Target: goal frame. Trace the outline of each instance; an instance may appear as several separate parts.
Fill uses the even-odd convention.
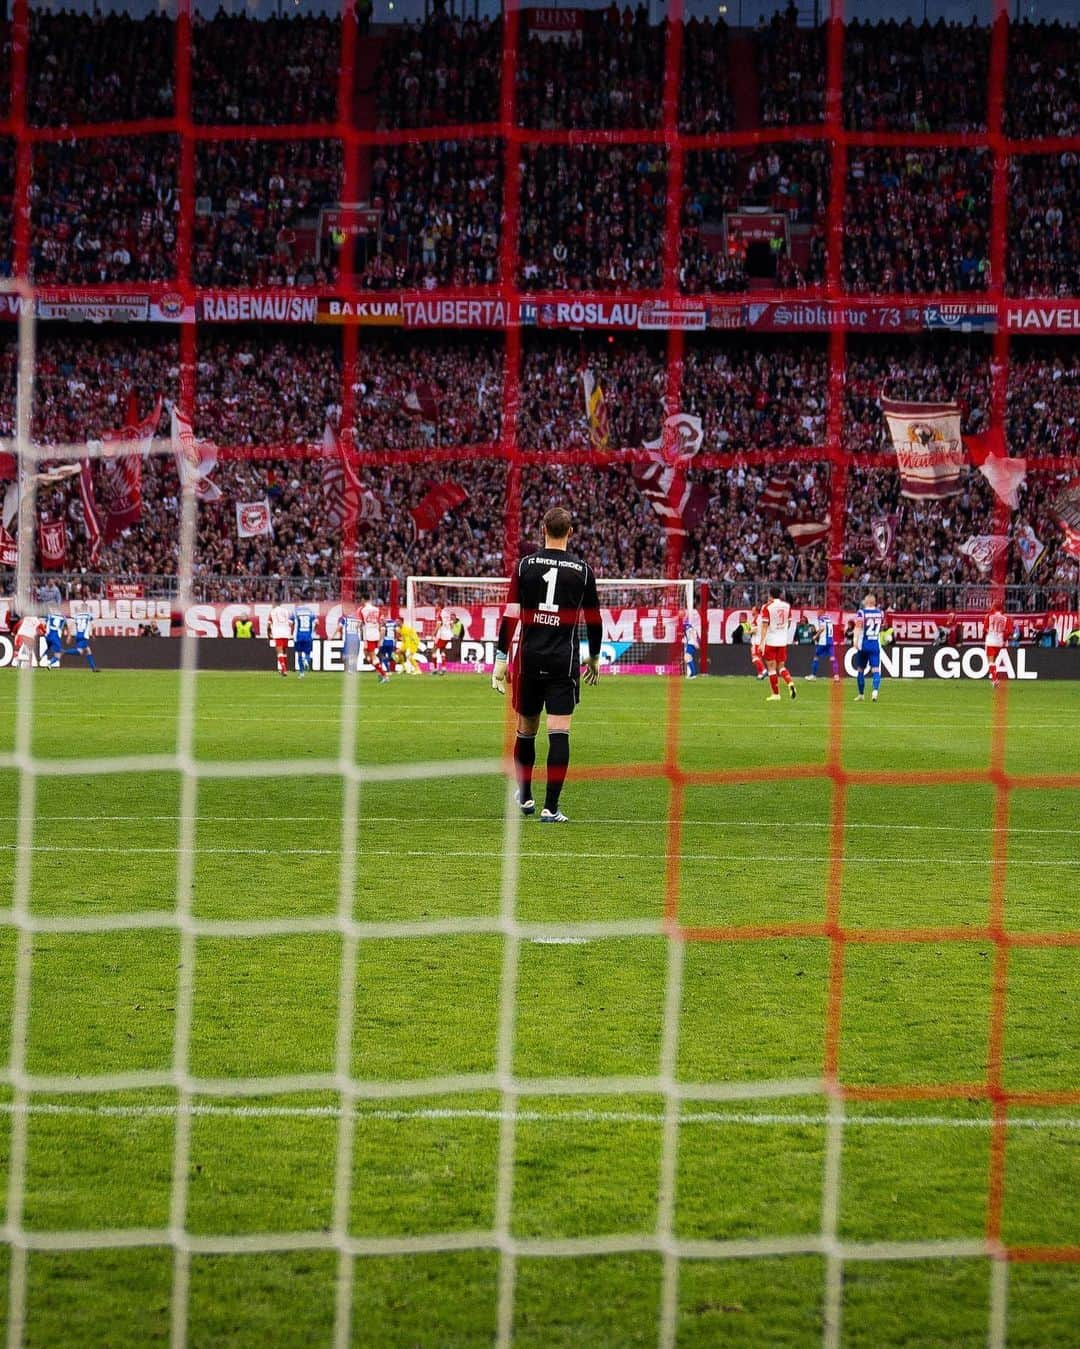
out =
[[[694,612],[694,579],[687,578],[597,578],[598,591],[602,594],[604,589],[619,587],[633,588],[640,587],[657,587],[673,591],[683,590],[683,610]],[[416,586],[422,584],[451,585],[485,587],[510,584],[510,577],[474,577],[409,575],[406,579],[405,615],[411,621],[415,606]]]
[[[597,578],[597,587],[602,607],[654,610],[656,616],[688,612],[700,623],[701,619],[694,607],[695,580],[688,578]],[[605,653],[613,649],[615,654],[607,656],[605,664],[610,673],[669,675],[683,674],[683,664],[681,628],[673,634],[655,642],[647,637],[634,638],[631,644],[605,631]],[[511,584],[508,577],[451,577],[409,575],[406,580],[403,614],[407,622],[415,625],[418,607],[429,608],[427,596],[418,606],[418,591],[425,585],[485,593],[484,605],[501,607],[506,604],[505,591],[495,599],[492,593]],[[605,593],[621,590],[640,591],[653,589],[656,602],[641,604],[640,599],[611,606],[605,605]],[[478,640],[484,647],[483,655],[475,651],[472,658],[488,666],[494,658],[493,632],[487,631]],[[625,662],[620,659],[619,640],[633,649],[640,648],[638,659],[631,655]],[[461,603],[460,596],[446,603]],[[490,611],[485,617],[485,630],[490,619]],[[583,630],[579,624],[579,636],[584,637]]]

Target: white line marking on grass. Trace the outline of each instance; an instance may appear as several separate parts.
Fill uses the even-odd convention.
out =
[[[938,823],[928,824],[885,822],[846,822],[845,829],[889,832],[988,834],[1074,836],[1077,829],[1064,827],[990,826]],[[683,828],[737,827],[800,830],[830,828],[828,821],[804,820],[735,819],[718,817],[705,819],[683,818]],[[340,822],[340,815],[260,815],[256,816],[204,814],[195,817],[199,823],[235,823],[253,827],[260,824],[303,823],[318,825]],[[455,828],[463,824],[488,824],[502,827],[502,818],[495,816],[458,816],[444,818],[415,815],[362,815],[361,825],[406,823],[414,826],[440,824]],[[39,811],[36,818],[41,823],[176,823],[176,814],[97,814],[51,815]],[[666,826],[669,820],[634,817],[591,817],[577,823],[586,827],[615,825],[640,826]],[[0,813],[0,821],[13,821],[17,816]]]
[[[341,1119],[342,1111],[338,1105],[312,1106],[193,1104],[97,1105],[32,1101],[22,1104],[0,1101],[0,1115],[26,1114],[42,1116],[131,1119],[173,1118],[182,1113],[195,1117],[246,1119]],[[516,1111],[465,1107],[365,1108],[359,1105],[353,1112],[354,1119],[393,1122],[422,1121],[452,1121],[513,1122],[533,1124],[664,1124],[666,1116],[660,1111],[576,1109],[552,1111],[521,1109]],[[826,1127],[829,1119],[824,1111],[817,1113],[789,1113],[730,1111],[683,1111],[679,1117],[679,1126],[803,1127]],[[989,1116],[874,1115],[846,1115],[844,1129],[885,1127],[989,1130],[992,1122]],[[1008,1127],[1048,1132],[1055,1129],[1080,1130],[1080,1116],[1009,1118]]]
[[[797,853],[762,854],[706,853],[696,851],[677,854],[682,861],[740,864],[750,862],[817,864],[837,861],[850,864],[909,864],[911,859],[907,856],[846,853],[838,857]],[[0,852],[29,851],[46,854],[161,855],[174,856],[184,851],[178,847],[126,846],[42,845],[0,844]],[[357,855],[372,857],[412,857],[501,859],[504,855],[501,849],[470,850],[385,848],[358,848]],[[617,850],[595,851],[568,851],[560,849],[522,854],[527,858],[547,858],[614,861],[655,861],[669,856],[663,849],[642,853]],[[339,849],[318,848],[199,847],[189,850],[196,855],[253,856],[339,856]],[[1054,860],[1009,858],[1009,867],[1043,868],[1080,867],[1080,857]],[[989,866],[990,857],[942,857],[933,859],[935,865],[970,866]]]

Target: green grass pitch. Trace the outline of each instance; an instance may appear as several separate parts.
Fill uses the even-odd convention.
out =
[[[198,760],[290,760],[292,774],[198,780],[191,908],[196,921],[324,920],[325,931],[196,937],[189,1072],[205,1080],[333,1074],[339,995],[342,780],[304,771],[340,753],[342,678],[201,673],[196,682],[195,753]],[[563,804],[573,824],[558,830],[523,821],[515,914],[536,929],[520,946],[512,1063],[517,1078],[657,1078],[664,1030],[668,943],[661,934],[544,941],[543,924],[660,924],[666,897],[670,788],[664,777],[576,778],[574,768],[662,761],[669,696],[665,680],[608,678],[583,694]],[[479,1089],[361,1100],[356,1107],[347,1231],[371,1241],[493,1231],[503,1099],[491,1086],[497,1063],[504,940],[497,932],[464,930],[424,936],[373,936],[359,942],[350,1071],[368,1084],[476,1076]],[[797,704],[768,705],[753,679],[700,680],[681,687],[678,762],[689,773],[770,766],[773,780],[686,789],[680,847],[679,920],[695,929],[825,923],[831,783],[785,775],[786,765],[824,762],[831,685],[803,685]],[[524,1241],[647,1236],[658,1230],[665,1100],[655,1090],[522,1096],[515,1126],[510,1232]],[[139,928],[34,934],[25,1048],[27,1074],[58,1077],[171,1071],[182,953],[177,931]],[[845,958],[838,1069],[845,1085],[938,1086],[986,1081],[995,953],[991,940],[848,944]],[[671,1230],[684,1242],[800,1241],[821,1233],[828,1108],[823,1094],[682,1102]],[[977,781],[960,787],[849,787],[839,916],[844,929],[985,928],[989,920],[995,792]],[[797,1082],[822,1076],[831,966],[827,936],[687,942],[675,1058],[677,1080],[697,1084]],[[982,1097],[847,1104],[835,1231],[840,1242],[980,1242],[986,1235],[991,1145],[990,1107]],[[198,1238],[327,1233],[333,1225],[339,1097],[316,1081],[307,1092],[196,1096],[190,1120],[186,1230]],[[453,775],[361,784],[353,917],[362,923],[497,919],[503,899],[504,783],[498,775]],[[182,782],[175,771],[37,777],[28,906],[42,920],[159,913],[175,906]],[[87,1094],[31,1093],[27,1108],[22,1226],[30,1233],[168,1229],[177,1110],[169,1085]],[[25,1264],[26,1345],[145,1346],[169,1341],[174,1254],[164,1245],[30,1251]],[[327,1249],[192,1255],[187,1314],[191,1346],[305,1346],[331,1343],[337,1254]],[[491,1346],[496,1330],[500,1254],[483,1248],[355,1257],[352,1341],[370,1346]],[[516,1264],[514,1343],[525,1346],[655,1345],[664,1267],[655,1251],[571,1255],[521,1255]],[[825,1256],[800,1252],[680,1260],[676,1327],[679,1346],[820,1345],[826,1292]],[[977,1257],[844,1261],[841,1342],[851,1346],[968,1346],[988,1341],[993,1264]],[[170,673],[34,673],[33,754],[46,760],[174,753],[179,679]],[[355,753],[359,765],[442,763],[500,755],[506,710],[482,676],[361,681]],[[843,764],[854,770],[983,769],[989,760],[993,693],[982,684],[884,683],[880,704],[844,705]],[[1080,946],[1015,946],[1009,956],[1001,1082],[1015,1093],[1076,1092],[1080,1059]],[[1010,1106],[1000,1232],[1009,1247],[1080,1248],[1080,1104]],[[1011,793],[1004,926],[1019,935],[1078,931],[1078,790],[1028,788]],[[1024,775],[1076,772],[1077,686],[1046,682],[1009,688],[1006,769]],[[1080,1344],[1080,1264],[1036,1259],[1009,1267],[1007,1337],[1011,1346]],[[5,909],[15,893],[21,781],[0,768],[0,865]],[[0,1064],[10,1055],[17,934],[0,919]],[[0,1090],[0,1202],[8,1201],[14,1093]],[[0,680],[0,755],[15,749],[18,677]],[[0,1314],[8,1314],[10,1251],[0,1245]]]

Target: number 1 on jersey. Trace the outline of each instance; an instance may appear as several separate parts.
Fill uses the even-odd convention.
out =
[[[541,611],[550,612],[558,612],[558,606],[554,601],[558,572],[557,567],[552,567],[541,574],[541,580],[546,583],[546,599],[537,606]]]

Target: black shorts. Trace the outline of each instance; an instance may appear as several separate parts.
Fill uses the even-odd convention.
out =
[[[549,715],[572,715],[580,698],[580,679],[569,676],[551,675],[521,669],[512,685],[515,711],[526,717],[537,717],[545,708]]]

